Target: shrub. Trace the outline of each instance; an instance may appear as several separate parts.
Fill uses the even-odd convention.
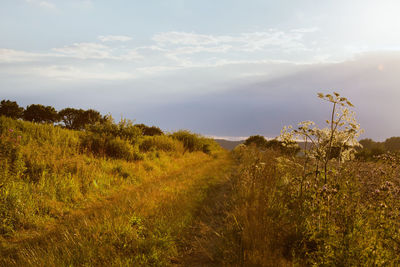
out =
[[[106,156],[118,159],[124,159],[129,161],[136,160],[140,158],[139,156],[135,155],[135,151],[134,147],[130,142],[119,137],[113,138],[115,137],[102,135],[95,133],[88,133],[82,136],[82,147],[90,152],[95,155],[102,156]]]
[[[83,148],[96,155],[100,155],[104,156],[105,154],[105,146],[106,138],[96,133],[87,133],[87,134],[81,136],[81,142],[82,148]]]
[[[163,135],[163,131],[159,128],[155,126],[150,127],[144,124],[137,124],[134,126],[140,129],[141,129],[142,133],[144,136],[148,136]]]
[[[135,159],[134,154],[134,149],[133,147],[128,141],[120,139],[119,137],[115,138],[112,138],[106,139],[105,146],[105,151],[107,156],[119,159],[124,159],[128,161],[134,160]]]
[[[155,136],[148,136],[144,138],[139,147],[141,151],[147,152],[153,150],[168,151],[166,152],[175,151],[183,151],[183,146],[181,142],[170,137],[162,135],[157,135]]]
[[[117,124],[116,124],[111,116],[106,116],[102,122],[98,122],[93,125],[90,125],[87,130],[90,132],[101,135],[111,136],[114,137],[118,137],[122,139],[127,140],[132,144],[137,143],[142,134],[141,130],[137,127],[133,125],[132,121],[123,119]]]
[[[247,146],[254,145],[258,147],[259,148],[265,149],[267,146],[268,141],[263,137],[265,136],[256,135],[255,136],[251,136],[245,140],[244,144]]]

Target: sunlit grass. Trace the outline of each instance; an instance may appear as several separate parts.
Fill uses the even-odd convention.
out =
[[[154,266],[164,266],[170,263],[170,258],[177,256],[179,236],[182,230],[192,222],[193,214],[205,197],[207,188],[218,182],[221,175],[225,175],[226,153],[215,151],[214,156],[199,152],[183,153],[183,145],[178,141],[159,136],[148,144],[150,148],[140,161],[129,161],[99,156],[85,151],[80,142],[83,132],[67,130],[52,126],[35,124],[9,119],[2,117],[0,121],[2,151],[0,184],[1,197],[0,208],[1,224],[0,241],[1,265],[7,266],[12,265],[16,266],[31,265],[37,266],[94,265],[128,265],[136,264]]]

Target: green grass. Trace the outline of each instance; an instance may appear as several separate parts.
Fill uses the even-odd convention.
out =
[[[0,266],[7,266],[167,266],[179,257],[180,239],[194,221],[196,212],[205,200],[208,191],[222,180],[230,163],[226,152],[207,146],[207,154],[201,151],[185,152],[183,142],[168,136],[141,137],[132,144],[122,144],[138,151],[142,143],[140,160],[120,159],[101,153],[95,153],[85,145],[85,141],[90,132],[72,131],[49,125],[37,124],[0,117]]]
[[[166,266],[171,264],[171,260],[178,257],[178,246],[183,232],[193,221],[195,212],[204,200],[208,188],[219,182],[221,177],[225,173],[226,159],[213,160],[206,158],[190,165],[185,170],[176,172],[162,177],[155,177],[135,186],[130,187],[111,196],[105,200],[100,201],[85,209],[81,209],[63,217],[49,230],[9,244],[7,248],[3,248],[3,265],[76,266],[127,266],[131,265],[140,266]]]

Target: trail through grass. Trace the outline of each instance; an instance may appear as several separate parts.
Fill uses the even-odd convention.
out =
[[[201,230],[201,216],[206,216],[201,211],[205,209],[207,216],[213,216],[222,201],[230,173],[231,161],[228,155],[223,155],[215,159],[208,157],[161,177],[154,177],[139,184],[128,187],[105,198],[95,202],[83,209],[76,210],[62,217],[49,229],[33,234],[25,239],[9,240],[1,245],[0,250],[1,254],[0,265],[5,266],[153,266],[185,265],[190,258],[204,261],[204,255],[208,255],[208,260],[213,260],[209,246],[203,251],[199,250],[204,242],[195,243],[199,236],[189,234],[191,229],[196,231]],[[205,235],[210,243],[214,243],[213,238],[209,239],[213,230],[210,228]],[[208,215],[207,210],[212,203],[216,204]]]

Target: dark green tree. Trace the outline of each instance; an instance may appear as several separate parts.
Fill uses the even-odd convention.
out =
[[[7,100],[2,100],[0,103],[0,116],[2,115],[8,117],[16,119],[21,118],[23,114],[24,110],[25,109],[21,107],[16,103],[18,102]]]
[[[54,123],[60,120],[57,112],[54,107],[49,106],[45,106],[38,104],[33,104],[28,106],[24,112],[23,117],[25,120],[33,122],[44,123]]]
[[[384,143],[384,146],[387,151],[396,152],[396,151],[400,151],[400,137],[392,137],[387,139],[386,139]]]
[[[254,145],[258,147],[259,148],[263,149],[267,148],[268,141],[262,136],[258,135],[253,135],[255,136],[251,136],[245,140],[244,144],[247,146]]]
[[[136,124],[135,127],[137,127],[141,130],[143,135],[146,136],[150,136],[163,135],[163,131],[159,128],[155,126],[150,127],[144,124]]]
[[[96,123],[96,122],[100,122],[103,118],[101,114],[98,111],[91,109],[84,111],[82,115],[81,116],[80,120],[81,124],[85,125],[88,124],[92,125]]]
[[[66,128],[71,129],[80,130],[85,128],[85,126],[89,125],[93,125],[97,122],[101,121],[103,118],[99,112],[95,110],[91,109],[87,110],[70,108],[65,108],[58,113],[60,118],[63,122]]]
[[[58,112],[59,117],[62,122],[63,122],[66,128],[71,129],[77,129],[78,127],[77,123],[78,123],[79,118],[84,111],[82,109],[66,108]]]

